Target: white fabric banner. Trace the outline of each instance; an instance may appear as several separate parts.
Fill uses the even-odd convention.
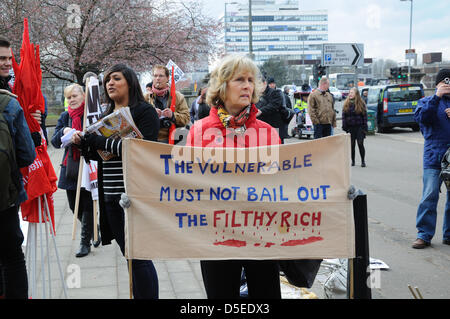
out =
[[[354,230],[352,201],[346,197],[350,184],[350,137],[343,134],[302,143],[242,149],[228,148],[196,148],[177,146],[134,139],[124,139],[123,151],[124,175],[126,192],[132,203],[126,211],[126,258],[145,259],[195,258],[204,259],[265,259],[354,258]]]

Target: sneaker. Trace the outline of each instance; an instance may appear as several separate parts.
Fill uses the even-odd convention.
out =
[[[450,245],[450,240],[448,239],[443,239],[442,243],[446,245]]]
[[[366,167],[366,166],[365,162],[362,162],[361,167]]]
[[[413,243],[412,248],[418,249],[422,249],[427,247],[430,246],[430,242],[427,242],[421,239],[422,238],[417,238]]]

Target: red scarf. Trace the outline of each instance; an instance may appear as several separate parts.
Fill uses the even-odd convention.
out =
[[[69,115],[72,120],[72,128],[76,129],[78,131],[82,131],[82,125],[84,110],[85,102],[83,101],[81,105],[77,108],[73,110],[69,105],[68,110]],[[80,157],[80,152],[78,148],[74,146],[70,146],[72,147],[72,156],[75,161],[79,161]],[[65,159],[63,164],[67,166],[67,157],[69,152],[67,152],[67,155]]]
[[[166,95],[169,90],[169,86],[167,86],[163,89],[157,89],[154,85],[153,83],[152,88],[152,92],[154,92],[157,96],[161,97],[165,95]]]

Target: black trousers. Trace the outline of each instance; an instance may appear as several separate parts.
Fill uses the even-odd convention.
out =
[[[279,274],[279,270],[277,261],[267,260],[220,260],[216,261],[201,261],[201,268],[203,280],[208,299],[236,299],[240,298],[240,293],[241,275],[242,269],[244,269],[247,282],[249,298],[254,299],[258,298],[263,299],[281,299],[280,281]]]
[[[93,236],[93,202],[92,197],[90,192],[83,189],[81,189],[80,194],[78,214],[77,218],[81,223],[81,243],[85,245],[90,246],[90,241]],[[66,190],[69,206],[73,213],[75,209],[76,195],[76,190]]]
[[[28,299],[28,285],[25,258],[22,248],[24,237],[20,227],[20,223],[18,213],[18,207],[16,206],[0,212],[0,267],[3,271],[4,287],[5,298],[10,299]]]
[[[156,268],[151,260],[144,260],[132,259],[132,272],[133,294],[135,299],[159,299],[159,286]],[[108,222],[115,239],[123,255],[125,255],[125,212],[119,204],[119,197],[117,201],[109,201],[105,202],[105,212],[107,215]]]

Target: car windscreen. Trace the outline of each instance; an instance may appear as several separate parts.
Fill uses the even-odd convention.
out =
[[[379,95],[381,89],[369,89],[368,96],[368,104],[378,103]]]
[[[388,88],[387,92],[388,92],[387,96],[388,100],[388,102],[399,102],[412,101],[416,101],[422,98],[422,94],[421,87],[417,86],[406,86],[404,87],[396,87]]]
[[[351,74],[339,74],[338,76],[336,85],[337,89],[342,90],[347,90],[355,86],[354,85],[355,76]]]

